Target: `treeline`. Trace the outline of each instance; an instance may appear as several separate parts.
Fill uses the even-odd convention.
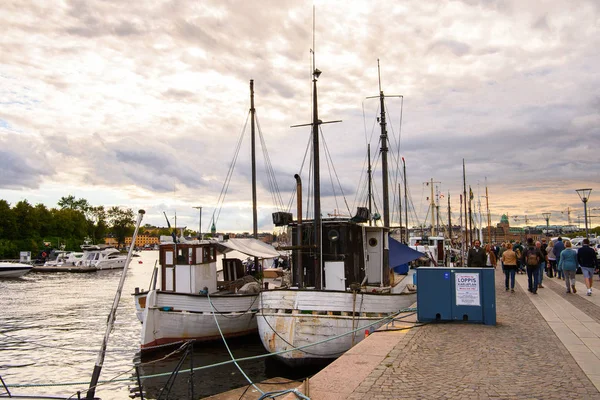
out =
[[[50,247],[57,248],[64,244],[66,250],[80,250],[80,246],[87,237],[94,243],[103,243],[105,237],[112,236],[122,245],[126,236],[131,236],[135,227],[134,210],[115,207],[106,209],[102,206],[93,207],[86,199],[77,199],[71,195],[66,197],[62,197],[58,203],[58,207],[49,209],[43,204],[32,205],[25,199],[12,206],[5,200],[0,200],[0,259],[8,259],[19,258],[19,251],[31,251],[32,258],[36,258],[40,253],[48,248],[44,243],[50,243]]]

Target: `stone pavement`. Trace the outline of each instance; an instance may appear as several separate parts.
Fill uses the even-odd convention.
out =
[[[525,275],[518,275],[515,293],[505,292],[504,287],[504,275],[499,267],[496,272],[497,326],[490,326],[457,322],[427,324],[417,327],[412,322],[396,322],[387,326],[388,330],[375,332],[326,368],[310,379],[309,396],[314,400],[353,399],[546,399],[600,399],[600,283],[596,280],[597,290],[592,296],[586,296],[582,277],[578,275],[577,294],[565,294],[564,280],[544,278],[544,287],[535,296],[527,291],[527,279]],[[403,319],[415,321],[414,314]],[[410,329],[396,330],[401,327]]]

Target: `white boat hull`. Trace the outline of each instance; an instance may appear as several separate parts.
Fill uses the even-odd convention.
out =
[[[22,276],[31,270],[33,266],[28,264],[2,262],[0,265],[0,278],[18,278]]]
[[[329,360],[337,358],[365,337],[365,331],[377,329],[388,321],[382,319],[409,305],[413,301],[406,296],[395,294],[358,293],[325,291],[297,290],[274,290],[261,293],[261,308],[257,316],[259,335],[266,350],[272,353],[284,352],[276,356],[282,361],[291,366],[295,366]],[[325,341],[353,331],[357,331],[329,341]],[[323,340],[322,344],[312,345]]]
[[[136,294],[136,305],[138,317],[142,320],[141,343],[141,351],[148,351],[160,346],[171,344],[187,340],[208,341],[221,339],[219,328],[226,338],[251,334],[257,332],[256,314],[258,310],[258,295],[223,295],[207,297],[203,295],[163,292],[154,290],[147,293]],[[217,317],[218,327],[213,315],[213,307]],[[140,301],[144,303],[144,307],[140,307]]]

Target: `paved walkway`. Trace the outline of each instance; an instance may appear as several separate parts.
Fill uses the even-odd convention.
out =
[[[527,279],[525,275],[517,275],[516,293],[505,292],[504,277],[499,267],[496,274],[497,326],[462,323],[434,323],[406,330],[391,330],[403,327],[412,327],[413,323],[397,322],[386,331],[375,332],[311,379],[308,394],[314,400],[351,399],[550,399],[600,399],[600,283],[596,279],[597,291],[588,298],[583,282],[577,282],[578,294],[566,294],[563,280],[544,278],[544,287],[535,296],[527,291]],[[416,316],[412,315],[405,319],[414,321]]]

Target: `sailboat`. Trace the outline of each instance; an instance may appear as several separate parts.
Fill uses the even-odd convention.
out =
[[[287,224],[292,233],[292,287],[262,292],[257,317],[260,338],[266,350],[275,355],[281,361],[290,366],[327,362],[340,356],[365,337],[365,331],[376,329],[384,324],[400,310],[414,302],[414,298],[396,292],[397,287],[389,267],[389,222],[387,160],[387,139],[384,106],[381,113],[384,215],[384,226],[371,226],[363,224],[370,219],[369,209],[360,207],[353,218],[322,218],[320,200],[319,145],[319,126],[325,122],[319,120],[317,103],[317,81],[322,72],[313,65],[313,114],[312,118],[314,219],[303,221],[300,204],[296,221]],[[418,258],[421,254],[406,248],[410,254],[404,262]],[[380,89],[380,99],[383,105],[384,94]]]
[[[256,183],[254,163],[254,101],[253,80],[250,81],[252,125],[253,202],[254,238],[220,240],[180,240],[174,234],[172,240],[165,240],[159,247],[160,275],[156,269],[148,291],[135,290],[134,297],[137,315],[142,323],[141,336],[141,352],[147,352],[169,345],[173,345],[187,340],[208,341],[245,335],[257,332],[256,314],[258,310],[258,297],[261,287],[254,279],[246,274],[246,269],[241,260],[227,257],[223,258],[223,280],[218,280],[217,269],[217,254],[236,251],[258,260],[278,258],[281,254],[271,246],[257,240]]]

